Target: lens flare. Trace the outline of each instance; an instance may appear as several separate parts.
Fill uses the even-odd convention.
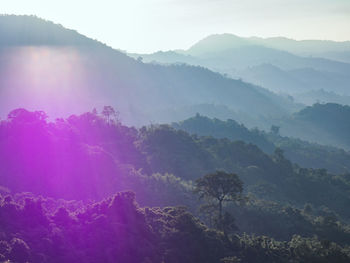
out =
[[[20,107],[34,110],[43,109],[51,116],[57,116],[80,112],[87,109],[86,105],[92,96],[85,87],[87,86],[87,81],[86,72],[83,67],[84,59],[76,49],[68,47],[29,47],[18,47],[6,49],[6,52],[2,52],[3,56],[0,68],[2,78],[0,80],[1,112],[8,112],[12,109]],[[68,108],[70,109],[68,114]]]

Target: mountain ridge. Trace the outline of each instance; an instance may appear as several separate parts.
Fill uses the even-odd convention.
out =
[[[1,95],[7,99],[0,107],[0,111],[5,114],[14,108],[23,107],[30,109],[39,109],[46,110],[50,116],[58,117],[73,113],[79,113],[90,110],[95,107],[101,108],[105,105],[111,105],[119,110],[124,121],[137,125],[142,125],[156,121],[155,112],[208,103],[230,107],[233,111],[241,111],[255,116],[263,115],[288,114],[290,109],[277,105],[267,93],[263,94],[252,85],[241,81],[228,78],[204,68],[186,65],[166,65],[148,64],[129,57],[125,54],[79,34],[71,30],[67,30],[60,26],[35,17],[21,16],[0,16],[0,21],[16,21],[16,30],[12,30],[10,36],[3,35],[2,40],[0,71],[2,77],[0,83],[2,87],[0,91]],[[75,34],[73,40],[66,43],[66,37],[58,38],[58,36]],[[26,34],[21,34],[22,25],[25,21]],[[175,121],[170,113],[167,117],[167,122]],[[252,104],[256,105],[256,110],[248,106]],[[42,29],[48,27],[48,32]],[[7,39],[9,45],[4,45]],[[68,114],[67,108],[71,109]]]
[[[349,74],[350,70],[350,61],[336,59],[329,56],[330,52],[335,52],[339,55],[350,51],[350,41],[345,42],[319,41],[296,41],[284,38],[270,38],[266,39],[258,38],[243,38],[230,34],[218,34],[211,35],[199,41],[193,45],[187,50],[162,52],[149,55],[137,55],[143,57],[145,62],[156,62],[165,64],[174,63],[184,63],[203,66],[230,77],[243,80],[265,88],[273,92],[286,94],[296,98],[296,102],[304,103],[306,100],[300,100],[300,94],[315,90],[323,89],[328,92],[335,92],[337,96],[346,95],[350,95],[348,88],[350,84],[350,78]],[[292,48],[296,42],[301,49],[305,43],[306,47],[305,52],[297,52]],[[329,100],[325,97],[325,102],[334,102],[334,97],[329,95]],[[317,98],[313,100],[308,99],[309,105],[318,102]],[[306,53],[307,49],[312,49],[313,53]],[[286,41],[291,44],[283,46]],[[320,53],[321,48],[324,52]],[[130,54],[132,57],[136,54]],[[269,43],[275,41],[270,45]]]

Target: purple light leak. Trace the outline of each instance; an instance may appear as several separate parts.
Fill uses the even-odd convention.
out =
[[[79,116],[73,115],[68,118],[53,120],[57,117],[83,112],[109,104],[108,100],[100,99],[110,95],[98,89],[104,85],[104,75],[94,71],[94,62],[72,48],[21,47],[9,49],[5,52],[0,52],[0,121],[0,204],[1,248],[0,261],[9,259],[13,262],[107,262],[161,262],[156,250],[158,245],[150,246],[156,239],[145,219],[145,214],[135,205],[133,193],[114,194],[121,191],[130,189],[140,193],[144,187],[141,182],[131,181],[129,174],[142,167],[143,157],[135,146],[136,131],[120,124],[114,125],[100,116],[89,112]],[[35,197],[13,201],[10,197],[3,195],[5,188],[17,198],[21,192],[32,192]],[[71,203],[61,200],[48,199],[45,197],[84,200],[93,205],[83,206],[80,202]],[[89,199],[99,200],[111,195],[115,196],[99,203],[87,201]],[[11,112],[4,118],[4,112]],[[12,248],[2,250],[6,246]],[[71,205],[75,207],[72,213]]]
[[[31,46],[21,46],[17,47],[5,47],[0,50],[0,120],[2,120],[0,128],[0,172],[2,176],[1,186],[7,187],[14,192],[28,191],[49,196],[80,199],[89,198],[99,199],[118,191],[131,189],[126,177],[131,167],[144,168],[141,164],[144,157],[135,149],[135,131],[126,127],[109,125],[102,117],[89,113],[78,116],[68,116],[90,111],[94,108],[101,110],[104,105],[117,105],[116,109],[121,112],[123,122],[132,118],[125,117],[125,109],[130,110],[129,99],[132,92],[123,83],[120,77],[124,64],[118,60],[125,59],[129,62],[133,60],[117,54],[117,58],[109,56],[115,51],[79,47]],[[54,121],[59,117],[66,118]],[[7,112],[11,112],[8,118]]]
[[[77,51],[72,48],[36,47],[16,47],[14,48],[8,48],[6,52],[2,52],[2,62],[0,68],[1,79],[0,80],[1,112],[4,113],[16,108],[21,107],[34,110],[41,109],[45,110],[51,116],[60,116],[68,114],[67,109],[68,107],[71,114],[87,110],[87,105],[91,100],[92,94],[89,94],[87,86],[89,73],[85,71],[83,65],[84,61]]]
[[[2,122],[0,126],[0,171],[2,179],[1,185],[15,192],[29,191],[38,194],[57,197],[80,199],[90,198],[99,199],[121,190],[126,190],[128,170],[122,167],[134,166],[138,167],[141,157],[134,145],[133,129],[118,125],[112,125],[99,116],[89,113],[79,116],[72,116],[67,120],[60,119],[55,122],[47,122],[45,112],[30,112],[24,109],[17,109],[10,113],[7,120]]]

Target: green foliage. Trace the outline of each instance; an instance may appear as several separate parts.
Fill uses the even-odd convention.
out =
[[[256,145],[261,149],[268,153],[273,152],[275,146],[270,142],[266,139],[263,133],[256,129],[252,130],[247,129],[243,124],[240,124],[234,120],[230,119],[226,121],[222,121],[216,118],[211,119],[207,117],[197,114],[196,116],[177,123],[173,123],[172,126],[177,129],[183,130],[191,134],[196,134],[202,136],[212,136],[216,138],[225,138],[229,139],[233,141],[242,141]]]
[[[144,153],[147,157],[147,160],[152,172],[171,173],[185,179],[194,179],[198,178],[200,174],[204,174],[213,167],[212,161],[210,154],[201,147],[190,135],[185,132],[176,130],[166,125],[159,126],[152,126],[148,128],[142,128],[140,131],[140,142],[138,143],[140,151]]]
[[[320,262],[324,263],[331,262],[347,262],[349,259],[349,248],[343,248],[331,242],[320,241],[318,238],[303,238],[296,235],[288,242],[280,242],[265,236],[257,236],[259,237],[244,235],[239,239],[239,245],[242,249],[240,257],[242,261],[247,263],[262,262],[260,263],[278,262],[285,263],[283,262],[313,263]]]
[[[32,195],[24,194],[13,198],[4,196],[0,216],[0,226],[7,226],[4,241],[0,243],[0,257],[2,261],[13,258],[11,242],[13,238],[20,238],[24,243],[18,242],[18,254],[32,258],[39,262],[45,262],[44,258],[52,257],[52,250],[56,245],[62,258],[56,259],[67,262],[82,258],[93,263],[95,258],[108,262],[108,258],[129,257],[122,253],[122,247],[129,251],[138,239],[137,235],[151,229],[152,239],[144,241],[147,245],[135,256],[147,262],[218,262],[222,259],[245,262],[285,262],[302,262],[302,257],[321,262],[325,258],[332,260],[339,256],[340,262],[349,249],[331,245],[333,241],[343,246],[350,244],[349,205],[350,179],[348,174],[333,175],[322,169],[310,169],[302,168],[288,160],[283,146],[270,155],[264,153],[257,146],[240,141],[232,141],[226,138],[200,137],[163,125],[136,129],[113,123],[94,112],[57,120],[53,123],[48,123],[44,114],[39,112],[31,113],[24,110],[18,110],[11,113],[11,119],[0,123],[0,142],[9,139],[14,143],[23,140],[23,131],[34,144],[57,145],[31,157],[32,163],[42,163],[53,148],[60,161],[54,164],[67,163],[73,150],[80,154],[82,167],[104,167],[100,169],[66,170],[67,187],[74,189],[79,184],[81,192],[98,199],[114,191],[134,190],[137,200],[142,206],[163,207],[142,209],[136,206],[133,194],[127,194],[98,203],[85,200],[90,205],[84,206],[82,202],[72,202],[48,200],[31,201]],[[0,151],[2,158],[2,183],[17,193],[16,183],[21,183],[22,173],[16,172],[21,166],[7,166],[10,155],[2,147]],[[202,186],[212,190],[202,192],[203,196],[214,198],[197,201],[192,190],[203,174],[221,179],[202,181]],[[289,242],[295,235],[302,236],[297,244],[306,242],[311,249],[293,254]],[[122,245],[118,239],[108,236],[117,229],[135,234]],[[237,199],[242,191],[242,181],[245,186],[244,193],[250,198],[244,207],[225,200]],[[41,179],[34,183],[33,192],[47,190],[39,185],[48,178],[41,170],[36,170]],[[318,242],[332,249],[328,254],[319,255]],[[83,188],[85,180],[90,181],[92,177],[94,181],[92,188]],[[86,252],[83,248],[95,246],[96,242],[100,244],[97,250]],[[218,203],[221,199],[224,203],[221,221]],[[176,205],[188,205],[188,212],[183,208],[163,208]],[[230,198],[221,195],[227,190],[234,189]],[[232,233],[242,234],[247,232],[249,237],[234,237]],[[126,220],[131,223],[124,228],[118,225]],[[204,223],[216,229],[222,229],[225,234],[206,227]],[[316,235],[320,241],[308,242]],[[269,237],[256,239],[252,234]],[[44,246],[47,255],[39,255]],[[116,215],[115,211],[122,211],[125,216]],[[90,234],[81,236],[82,229]],[[241,182],[232,174],[239,174]],[[2,188],[1,192],[8,193],[8,189]],[[198,209],[202,204],[201,213],[197,214]],[[96,161],[101,161],[98,165],[92,166]],[[50,179],[58,175],[50,174]],[[144,251],[152,251],[150,256]],[[95,172],[99,172],[99,176],[94,176]],[[65,148],[68,141],[70,148]],[[109,249],[106,253],[104,247]]]
[[[197,179],[195,183],[194,192],[198,194],[200,198],[206,199],[210,205],[214,200],[218,208],[218,216],[216,224],[218,228],[223,231],[225,235],[226,235],[236,229],[232,215],[227,212],[223,213],[223,206],[225,202],[237,202],[242,200],[241,196],[243,189],[243,183],[236,174],[229,174],[222,171],[217,171],[214,173],[205,175],[204,177]]]
[[[200,198],[205,198],[211,200],[213,199],[219,202],[236,201],[240,200],[240,195],[243,190],[243,183],[236,174],[229,174],[225,172],[221,171],[217,171],[214,173],[205,175],[205,176],[196,180],[195,187],[194,191],[198,194]]]
[[[333,173],[348,173],[350,170],[350,154],[343,150],[335,147],[322,145],[290,137],[281,137],[279,133],[273,132],[267,133],[256,128],[249,130],[242,124],[230,119],[223,121],[215,118],[213,119],[197,114],[196,116],[177,123],[173,123],[172,126],[177,129],[183,130],[191,134],[195,134],[203,136],[212,136],[216,138],[227,138],[233,141],[241,140],[247,143],[251,143],[257,146],[266,153],[271,154],[277,147],[283,150],[288,159],[302,167],[317,168],[315,169],[324,168]],[[276,132],[279,126],[273,125],[272,126]],[[291,129],[295,129],[294,125]]]
[[[345,218],[350,218],[348,210],[344,208],[350,199],[347,193],[350,189],[349,179],[345,176],[336,176],[329,174],[323,169],[305,169],[293,164],[286,158],[281,150],[277,150],[274,155],[267,155],[254,145],[238,141],[233,142],[227,139],[216,139],[212,137],[205,137],[191,136],[185,132],[174,130],[167,126],[155,126],[142,129],[142,136],[138,146],[146,154],[153,173],[168,171],[185,180],[192,180],[198,178],[203,174],[211,173],[217,170],[223,170],[229,173],[235,173],[239,174],[246,187],[246,191],[255,195],[259,198],[302,206],[307,202],[317,207],[323,205],[328,207]]]

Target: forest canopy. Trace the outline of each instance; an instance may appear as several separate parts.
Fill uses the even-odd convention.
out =
[[[300,262],[329,262],[329,258],[337,262],[348,262],[350,236],[349,213],[346,208],[349,201],[350,178],[346,174],[333,175],[322,169],[302,168],[286,159],[282,150],[277,148],[269,155],[253,144],[222,138],[193,135],[166,125],[152,125],[138,129],[122,125],[114,108],[106,107],[100,114],[96,110],[64,119],[49,120],[45,112],[17,109],[9,113],[8,118],[0,123],[1,196],[0,225],[6,227],[1,230],[1,259],[17,262],[102,262],[110,262],[111,258],[127,262],[223,262],[237,262],[255,262],[256,257],[262,262],[289,262],[293,260]],[[222,203],[222,217],[218,225],[208,214],[211,210],[197,210],[206,203],[194,194],[195,183],[218,170],[237,175],[237,193],[241,192],[247,197],[244,205],[228,202]],[[135,244],[140,244],[136,252],[127,252],[135,250]]]

